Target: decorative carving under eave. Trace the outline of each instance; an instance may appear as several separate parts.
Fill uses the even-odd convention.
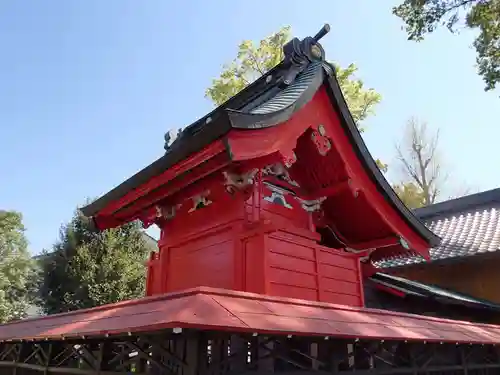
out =
[[[286,153],[282,151],[281,151],[283,163],[286,168],[290,168],[297,160],[297,158],[295,153],[292,149],[291,151]]]
[[[369,256],[370,254],[376,250],[376,248],[361,249],[357,249],[347,246],[344,249],[344,251],[352,254],[361,254],[363,258],[364,257]]]
[[[190,213],[205,207],[213,203],[208,197],[210,193],[210,189],[198,195],[191,197],[191,199],[193,202],[193,207],[187,211]]]
[[[232,195],[236,192],[244,190],[248,187],[254,184],[255,178],[258,172],[258,169],[253,169],[242,174],[238,174],[225,171],[223,173],[225,180],[224,185],[227,192]]]
[[[174,218],[178,210],[182,207],[182,203],[180,203],[173,206],[157,206],[155,207],[156,211],[156,217],[159,218],[163,218],[167,220],[170,220]]]
[[[284,166],[284,165],[280,163],[276,163],[276,164],[269,165],[264,168],[263,173],[264,175],[271,176],[275,177],[281,180],[286,182],[291,185],[297,187],[299,187],[298,183],[290,178],[289,174],[287,170]]]
[[[363,263],[368,263],[370,259],[370,255],[365,255],[367,256],[363,256],[359,258],[360,262]]]
[[[278,186],[268,183],[266,183],[266,185],[269,189],[271,191],[271,195],[269,196],[265,196],[263,199],[268,202],[275,204],[280,205],[289,209],[293,209],[293,206],[292,206],[287,202],[286,197],[290,192]]]
[[[323,125],[319,124],[317,128],[312,131],[311,135],[311,139],[317,148],[320,155],[325,156],[330,150],[332,146],[332,144],[331,140],[327,137],[326,132],[326,130]]]
[[[399,242],[402,247],[406,250],[411,250],[411,247],[407,240],[403,237],[402,236],[398,236]]]
[[[348,186],[352,193],[355,198],[357,198],[358,197],[361,190],[362,190],[361,187],[353,178],[349,178],[348,182]]]
[[[304,200],[298,197],[297,198],[299,202],[300,202],[303,209],[308,212],[317,212],[321,210],[321,206],[324,200],[326,200],[326,197],[322,197],[317,199],[311,200]]]

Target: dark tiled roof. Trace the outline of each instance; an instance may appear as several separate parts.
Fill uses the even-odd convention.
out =
[[[500,311],[500,305],[494,303],[486,300],[478,299],[468,295],[445,289],[432,285],[422,283],[383,273],[377,273],[369,278],[374,283],[382,285],[401,292],[407,295],[411,295],[423,298],[427,298],[439,301],[439,302],[454,305],[460,305],[475,308],[487,309],[491,310]]]
[[[430,250],[431,260],[437,260],[457,258],[492,252],[500,250],[500,189],[492,190],[463,197],[428,206],[414,211],[417,217],[423,221],[426,225],[430,229],[442,239],[440,245]],[[378,267],[390,267],[401,266],[423,262],[424,258],[416,258],[396,259],[379,263]]]

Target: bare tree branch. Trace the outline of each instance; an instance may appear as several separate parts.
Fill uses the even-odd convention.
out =
[[[434,203],[441,193],[443,185],[446,181],[447,175],[443,174],[442,162],[439,155],[439,130],[430,135],[426,122],[419,122],[416,118],[412,118],[407,121],[405,135],[401,143],[395,146],[396,152],[396,157],[400,165],[403,176],[403,184],[413,183],[420,191],[411,190],[411,191],[422,195],[422,201],[425,206]]]

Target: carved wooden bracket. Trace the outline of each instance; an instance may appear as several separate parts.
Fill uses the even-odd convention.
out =
[[[321,197],[317,199],[311,200],[304,200],[297,197],[303,209],[308,212],[316,212],[321,210],[321,205],[326,198],[327,197]]]
[[[191,197],[191,199],[193,203],[193,207],[188,210],[189,214],[197,210],[205,207],[213,203],[208,197],[210,193],[210,189],[198,195]]]
[[[266,176],[271,176],[275,177],[280,180],[284,181],[293,186],[297,187],[299,186],[297,182],[291,179],[287,170],[283,164],[279,163],[275,163],[267,166],[263,169],[263,174]]]
[[[234,173],[226,171],[222,172],[225,180],[224,185],[227,192],[232,195],[239,191],[243,191],[254,184],[255,178],[258,172],[256,168],[241,174]]]
[[[155,207],[156,211],[156,217],[159,218],[163,218],[167,220],[169,220],[173,219],[176,215],[177,211],[182,207],[182,203],[180,203],[173,206],[162,206],[158,205]]]
[[[311,134],[311,138],[317,149],[320,154],[320,155],[324,156],[329,152],[332,147],[332,143],[330,139],[328,138],[326,134],[326,130],[324,126],[320,124],[314,129],[313,130]]]
[[[283,164],[286,168],[290,168],[297,160],[297,157],[294,151],[292,150],[288,151],[280,151],[280,153],[282,156],[282,160]]]

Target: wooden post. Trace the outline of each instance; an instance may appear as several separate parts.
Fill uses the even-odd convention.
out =
[[[230,339],[230,354],[232,358],[230,362],[230,370],[236,372],[243,372],[246,367],[248,354],[248,344],[247,340],[238,335],[232,335]]]

